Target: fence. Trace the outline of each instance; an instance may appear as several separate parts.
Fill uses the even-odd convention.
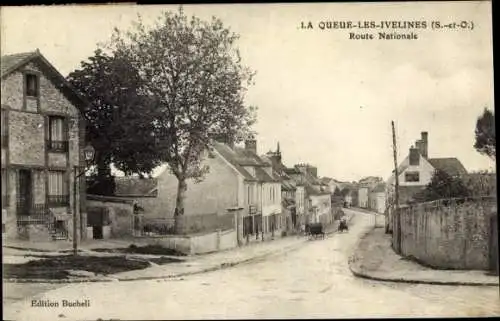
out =
[[[400,233],[393,233],[393,246],[404,256],[412,257],[421,262],[434,267],[452,269],[475,269],[486,270],[490,268],[492,257],[491,250],[494,245],[492,233],[490,232],[492,221],[490,216],[497,216],[497,202],[496,197],[477,197],[475,198],[447,199],[401,207],[399,211]],[[498,261],[498,250],[496,256]]]

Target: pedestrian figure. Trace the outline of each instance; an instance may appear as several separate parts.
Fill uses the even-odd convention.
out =
[[[306,232],[305,225],[303,222],[300,227],[300,231],[302,235],[305,235]]]

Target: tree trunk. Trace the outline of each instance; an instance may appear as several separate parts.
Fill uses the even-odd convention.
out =
[[[187,188],[187,184],[185,179],[178,179],[178,186],[177,191],[176,206],[174,214],[174,224],[175,234],[180,234],[184,233],[184,208],[185,204],[184,203],[186,195]]]

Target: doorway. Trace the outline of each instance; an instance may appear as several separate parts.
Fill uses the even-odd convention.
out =
[[[18,181],[17,206],[17,215],[29,216],[32,204],[32,178],[31,171],[24,169],[19,170]]]

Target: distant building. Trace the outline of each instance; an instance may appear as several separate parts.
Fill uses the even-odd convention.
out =
[[[287,167],[283,164],[281,150],[278,142],[276,152],[269,151],[266,155],[262,157],[265,161],[267,159],[272,165],[274,174],[280,178],[281,182],[282,204],[282,213],[286,220],[285,224],[287,230],[299,229],[301,223],[304,219],[305,204],[305,189],[304,185],[293,180],[287,173]]]
[[[362,185],[364,186],[360,186],[358,190],[358,199],[359,207],[361,208],[365,208],[365,209],[369,207],[369,201],[370,187],[367,185]]]
[[[306,203],[306,210],[305,223],[314,223],[321,222],[326,225],[331,223],[333,220],[333,214],[331,210],[331,195],[324,183],[321,182],[317,175],[317,168],[308,164],[296,164],[294,170],[288,170],[289,175],[298,183],[304,185],[305,189]]]
[[[379,183],[378,185],[373,188],[370,192],[369,199],[370,205],[370,209],[376,212],[381,214],[385,213],[386,207],[385,187],[385,183]]]

